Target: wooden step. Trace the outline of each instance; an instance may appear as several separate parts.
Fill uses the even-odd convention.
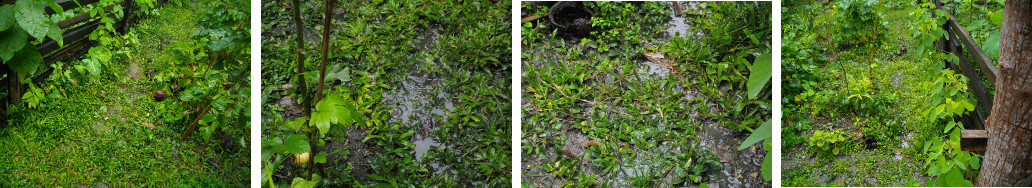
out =
[[[964,151],[986,151],[987,142],[988,138],[988,134],[987,130],[970,130],[966,129],[961,131],[961,149]]]

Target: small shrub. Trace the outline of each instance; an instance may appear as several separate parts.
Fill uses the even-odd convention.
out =
[[[859,45],[856,43],[864,42],[875,47],[880,46],[882,40],[877,40],[887,32],[886,25],[883,21],[883,16],[875,11],[874,6],[880,3],[876,0],[847,0],[833,6],[838,14],[838,23],[835,29],[837,34],[835,40],[841,45]]]
[[[825,155],[830,154],[834,155],[838,155],[841,151],[840,144],[847,140],[846,137],[844,137],[842,132],[837,130],[831,131],[826,131],[818,130],[814,132],[809,141],[810,148],[816,148],[819,155]]]

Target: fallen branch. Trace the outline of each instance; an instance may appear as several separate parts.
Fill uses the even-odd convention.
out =
[[[534,15],[524,18],[523,18],[521,23],[525,23],[531,21],[532,21],[548,16],[548,14],[546,13],[542,15]]]

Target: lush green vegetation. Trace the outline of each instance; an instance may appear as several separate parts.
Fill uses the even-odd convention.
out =
[[[663,187],[684,185],[769,186],[770,144],[771,93],[770,89],[771,7],[770,2],[728,2],[680,3],[686,10],[685,16],[673,16],[673,2],[583,2],[594,14],[590,36],[582,37],[564,33],[548,23],[545,18],[523,23],[521,31],[523,79],[522,120],[522,182],[524,186],[608,187],[613,186],[642,187]],[[546,14],[551,4],[522,3],[524,17]],[[691,27],[669,30],[671,24],[683,20]]]
[[[262,187],[364,186],[387,187],[496,187],[510,185],[511,153],[511,65],[507,59],[511,58],[510,1],[477,1],[455,2],[420,1],[348,1],[330,6],[333,13],[328,13],[324,1],[305,1],[297,5],[292,1],[267,1],[263,3],[262,27],[263,73],[262,108]],[[324,51],[319,38],[330,42]]]
[[[940,25],[946,22],[945,11],[933,11],[934,4],[908,1],[882,0],[827,2],[820,1],[788,1],[783,8],[782,109],[785,113],[782,125],[782,169],[785,186],[969,186],[979,170],[981,155],[960,149],[960,130],[966,127],[958,121],[962,115],[971,113],[977,103],[967,91],[968,78],[944,68],[944,61],[956,61],[956,56],[937,51],[934,42],[945,34]],[[970,1],[950,1],[949,7],[960,7],[961,12],[975,10],[994,12]],[[966,26],[976,30],[994,30],[985,17],[957,18],[977,21]],[[861,41],[857,44],[842,45],[842,41]],[[876,20],[870,24],[863,20]]]
[[[39,53],[31,54],[38,66],[16,76],[29,86],[21,104],[7,104],[11,125],[0,128],[0,157],[0,187],[68,187],[72,186],[123,187],[156,187],[224,185],[228,187],[245,187],[249,178],[249,144],[248,81],[249,69],[248,20],[249,10],[235,7],[249,7],[248,1],[230,0],[203,2],[174,1],[162,6],[146,0],[134,1],[142,7],[154,9],[133,13],[139,16],[147,16],[122,33],[115,27],[116,19],[99,16],[114,13],[121,19],[129,16],[119,5],[107,12],[103,7],[117,3],[112,0],[102,0],[97,3],[70,10],[60,10],[44,19],[44,26],[84,12],[102,21],[101,26],[86,39],[96,42],[82,57],[73,57],[71,61],[42,65]],[[53,68],[53,72],[38,86],[28,81],[29,76],[48,75],[41,70]],[[41,40],[25,42],[26,49],[34,49]],[[46,31],[58,36],[64,31],[55,27]],[[12,59],[25,58],[25,54],[15,54]],[[31,0],[19,0],[16,4],[27,3]],[[43,5],[35,5],[39,14]],[[6,13],[7,4],[0,11]]]

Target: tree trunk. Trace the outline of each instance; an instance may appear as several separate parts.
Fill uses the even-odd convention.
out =
[[[306,118],[304,124],[308,125],[308,117],[311,113],[311,95],[308,93],[304,75],[304,65],[305,57],[303,52],[305,51],[304,44],[304,29],[302,19],[300,16],[300,0],[293,0],[292,7],[292,11],[295,23],[296,35],[296,42],[297,66],[295,70],[295,74],[298,78],[299,92],[298,96],[302,99],[303,117],[301,118]],[[313,171],[313,168],[309,168],[307,179],[311,179]],[[307,127],[306,131],[314,132],[311,127]],[[312,134],[309,134],[309,141],[312,142]],[[310,155],[314,156],[314,151],[310,151]]]
[[[996,94],[992,111],[992,115],[988,118],[987,129],[990,135],[985,160],[978,179],[978,186],[1032,186],[1032,0],[1007,0],[1005,8],[1005,14],[1000,35],[1000,44],[999,73],[996,83]]]

